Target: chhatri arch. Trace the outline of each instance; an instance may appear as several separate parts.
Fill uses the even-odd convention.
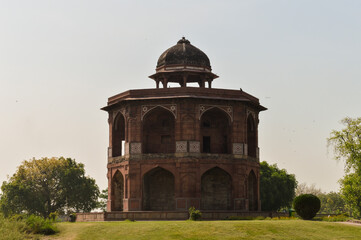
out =
[[[154,88],[131,90],[109,97],[107,105],[103,108],[109,115],[109,120],[108,175],[109,196],[107,210],[108,218],[114,220],[119,219],[121,215],[115,213],[121,211],[125,213],[142,212],[171,212],[175,214],[186,214],[189,207],[193,206],[206,212],[219,211],[237,212],[260,211],[259,186],[259,161],[258,131],[259,113],[265,110],[257,98],[241,90],[221,89],[214,88],[214,81],[219,78],[213,71],[208,56],[183,37],[173,46],[164,51],[158,59],[155,71],[149,78],[155,82]]]

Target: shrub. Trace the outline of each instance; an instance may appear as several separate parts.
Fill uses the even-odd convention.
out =
[[[312,194],[301,194],[294,199],[293,205],[296,212],[302,219],[307,220],[311,220],[316,214],[320,209],[321,203],[320,204],[320,199],[316,196]]]
[[[57,212],[51,212],[49,215],[49,219],[53,221],[57,221],[58,217],[59,216]]]
[[[76,213],[71,213],[69,216],[70,222],[75,222],[76,220]]]
[[[41,217],[33,215],[31,215],[25,220],[28,231],[36,234],[40,234],[49,235],[54,234],[58,231],[56,227],[53,225],[53,221],[52,221],[49,219],[45,219]]]
[[[200,210],[196,210],[194,207],[190,207],[192,208],[189,208],[189,217],[190,215],[189,219],[192,220],[197,221],[195,220],[200,220],[202,213],[201,214]]]

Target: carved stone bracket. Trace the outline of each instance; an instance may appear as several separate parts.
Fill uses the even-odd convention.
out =
[[[217,108],[223,111],[230,117],[232,123],[233,121],[233,108],[232,106],[216,105],[210,105],[200,104],[199,107],[199,120],[200,120],[202,115],[208,110],[213,108]]]
[[[165,104],[163,105],[142,105],[141,108],[141,120],[143,120],[144,116],[153,109],[157,107],[161,107],[169,111],[174,115],[175,119],[177,118],[177,105],[173,104]]]

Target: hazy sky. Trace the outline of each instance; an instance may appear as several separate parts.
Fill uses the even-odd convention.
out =
[[[85,164],[87,174],[96,179],[102,190],[107,186],[106,172],[108,137],[107,113],[100,110],[106,103],[108,97],[130,89],[152,88],[156,85],[148,76],[154,73],[157,60],[162,52],[175,44],[183,35],[209,56],[214,73],[221,76],[213,82],[213,88],[242,89],[260,99],[261,104],[270,110],[260,113],[259,142],[261,159],[273,163],[296,175],[297,181],[313,184],[325,191],[338,190],[338,181],[343,175],[343,162],[336,162],[333,158],[332,151],[327,149],[326,139],[332,129],[341,129],[340,120],[346,116],[361,117],[361,1],[303,0],[254,0],[218,1],[214,0],[196,1],[98,1],[84,0],[58,1],[0,0],[0,182],[6,180],[8,175],[12,175],[24,159],[57,156],[71,157]]]

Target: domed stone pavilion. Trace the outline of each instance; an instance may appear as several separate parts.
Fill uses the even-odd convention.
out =
[[[183,219],[187,217],[187,211],[191,206],[201,210],[206,219],[222,218],[226,216],[260,211],[260,198],[259,191],[260,173],[258,135],[259,112],[265,110],[257,98],[241,90],[216,89],[212,88],[212,81],[219,77],[212,72],[210,61],[206,54],[194,46],[187,39],[183,38],[161,54],[156,65],[156,72],[149,77],[155,81],[155,88],[147,89],[129,90],[109,98],[107,106],[101,109],[108,112],[109,134],[108,163],[108,201],[106,219],[111,220],[130,218],[143,219]],[[168,87],[174,82],[178,87]]]

